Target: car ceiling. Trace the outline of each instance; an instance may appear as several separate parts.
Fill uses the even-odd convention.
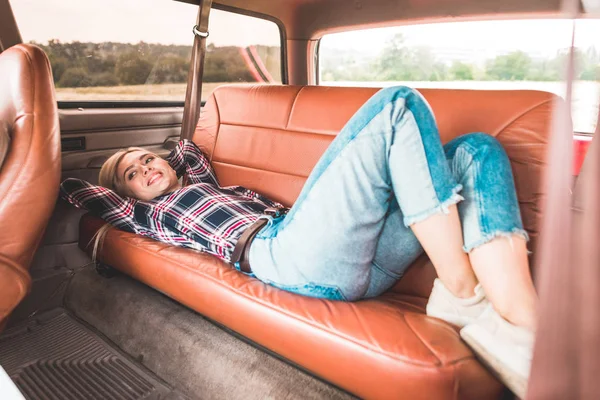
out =
[[[343,30],[392,25],[472,19],[493,18],[509,18],[530,17],[535,14],[553,17],[560,16],[562,1],[557,0],[358,0],[217,0],[215,3],[268,15],[279,19],[286,27],[287,39],[296,40],[319,39],[323,34]]]

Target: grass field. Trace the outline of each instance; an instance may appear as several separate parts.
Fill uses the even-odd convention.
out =
[[[161,84],[139,85],[107,87],[60,88],[56,88],[57,100],[62,101],[134,101],[138,100],[153,101],[184,101],[185,98],[186,86],[185,82],[180,84]],[[204,100],[208,98],[213,90],[224,83],[203,83],[202,96]]]

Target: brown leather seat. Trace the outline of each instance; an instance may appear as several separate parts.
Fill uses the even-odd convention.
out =
[[[499,397],[503,388],[475,358],[452,326],[423,314],[435,273],[425,256],[421,257],[394,288],[378,298],[349,303],[309,298],[279,290],[240,273],[214,257],[187,249],[173,247],[139,236],[112,229],[107,235],[100,257],[105,262],[279,354],[319,376],[361,397],[381,399],[405,398],[416,399],[487,399]],[[239,184],[263,193],[287,205],[292,204],[315,163],[342,126],[377,89],[279,86],[229,87],[217,88],[204,108],[194,139],[210,157],[221,184],[225,186]],[[525,227],[536,241],[541,195],[541,176],[545,163],[546,144],[555,95],[534,91],[475,91],[426,89],[422,91],[434,110],[444,142],[464,133],[482,131],[497,137],[505,147],[512,162]],[[87,215],[81,219],[80,247],[84,248],[103,221]]]
[[[30,286],[29,266],[55,204],[61,171],[60,136],[57,108],[51,69],[48,59],[40,48],[30,45],[16,45],[0,54],[0,124],[10,135],[10,142],[4,163],[0,167],[0,242],[0,330],[6,322],[6,318],[27,293]]]

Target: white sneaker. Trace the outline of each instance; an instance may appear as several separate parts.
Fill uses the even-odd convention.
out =
[[[464,327],[460,332],[461,336],[481,360],[485,364],[497,375],[500,380],[520,398],[525,397],[532,359],[534,340],[534,333],[525,328],[514,325],[502,318],[490,305],[477,321]]]
[[[467,298],[460,298],[453,295],[444,285],[440,279],[435,279],[432,291],[426,307],[426,311],[427,315],[441,319],[457,326],[462,327],[475,321],[483,312],[489,304],[482,287],[479,283],[474,290],[474,296]]]

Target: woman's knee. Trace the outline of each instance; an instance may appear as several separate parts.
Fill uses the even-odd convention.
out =
[[[464,152],[468,154],[471,159],[480,163],[485,162],[509,164],[508,156],[502,144],[494,137],[488,134],[480,132],[476,132],[463,135],[453,140],[444,146],[449,159],[454,158],[458,152]]]
[[[416,98],[424,101],[424,99],[420,93],[416,90],[410,87],[400,85],[384,88],[378,91],[371,99],[380,103],[395,103],[401,99],[407,100],[411,100]]]

